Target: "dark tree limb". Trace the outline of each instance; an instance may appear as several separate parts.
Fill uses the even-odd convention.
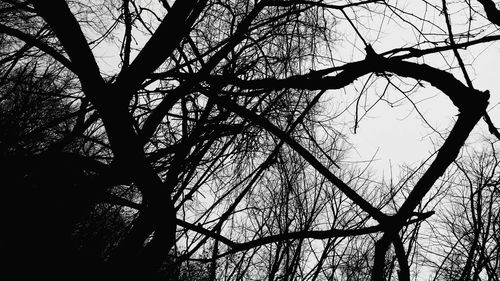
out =
[[[483,117],[483,118],[486,123],[488,127],[489,132],[495,136],[499,141],[500,139],[500,132],[499,132],[497,127],[495,126],[488,113],[485,113]]]
[[[490,0],[478,0],[479,3],[481,3],[486,13],[487,18],[493,23],[496,25],[500,26],[500,10],[497,9],[496,4],[494,1]]]
[[[257,4],[244,20],[239,24],[235,33],[221,49],[216,53],[205,63],[200,71],[190,77],[190,79],[184,82],[161,101],[159,105],[153,110],[144,123],[140,133],[140,138],[143,143],[146,143],[154,132],[165,116],[172,107],[181,97],[190,93],[195,85],[204,80],[209,76],[211,71],[215,68],[220,61],[224,59],[231,50],[244,39],[249,28],[253,21],[269,1],[270,0],[263,0]]]
[[[385,222],[386,216],[380,210],[376,208],[363,198],[354,190],[337,177],[326,167],[318,160],[306,149],[296,141],[292,137],[281,130],[265,118],[241,106],[226,98],[215,95],[211,95],[210,97],[214,98],[215,102],[220,105],[248,120],[262,127],[278,137],[298,153],[310,164],[324,176],[333,183],[351,200],[379,222]]]
[[[76,74],[77,74],[78,69],[75,68],[71,61],[57,51],[57,50],[35,37],[13,28],[0,24],[0,32],[14,37],[19,39],[23,41],[27,44],[35,47],[39,49],[52,57],[57,61],[70,70]]]
[[[36,0],[33,3],[36,10],[50,26],[57,36],[69,57],[74,67],[74,71],[79,77],[85,92],[97,106],[99,103],[96,96],[101,88],[103,88],[104,82],[100,74],[99,68],[91,51],[87,41],[77,21],[64,0],[57,0],[51,1],[50,6],[46,1]]]
[[[398,234],[393,241],[396,256],[398,261],[399,269],[398,275],[399,281],[410,281],[410,272],[408,262],[408,258],[404,248],[404,245],[400,236]]]
[[[172,53],[175,48],[177,48],[181,41],[190,31],[193,23],[204,8],[206,4],[206,0],[186,0],[182,1],[176,1],[155,32],[128,68],[122,70],[117,79],[116,83],[117,87],[128,93],[122,93],[129,100],[131,96],[140,86],[150,73],[155,71]]]

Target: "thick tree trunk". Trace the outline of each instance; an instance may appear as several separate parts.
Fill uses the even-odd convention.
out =
[[[167,257],[169,250],[174,246],[176,229],[175,212],[171,198],[171,190],[162,181],[147,161],[140,141],[133,127],[132,119],[126,107],[115,106],[108,104],[103,108],[102,118],[114,153],[118,174],[129,176],[139,189],[143,197],[142,203],[144,207],[128,235],[118,246],[110,260],[111,265],[113,269],[119,271],[123,278],[139,278],[143,280],[152,279]],[[146,241],[154,231],[153,239],[146,245]],[[111,113],[110,108],[115,108]]]

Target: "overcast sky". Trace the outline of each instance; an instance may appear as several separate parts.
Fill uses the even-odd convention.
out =
[[[391,164],[395,168],[402,164],[417,165],[434,151],[433,141],[439,141],[439,136],[430,129],[409,103],[397,108],[391,108],[387,103],[381,103],[368,114],[369,118],[364,118],[360,124],[356,134],[351,135],[350,140],[356,149],[356,153],[351,154],[353,162],[357,157],[367,160],[375,155],[377,160],[373,166],[377,173],[388,172]],[[498,69],[500,61],[500,46],[492,45],[481,54],[474,63],[474,71],[470,71],[474,86],[481,90],[489,90],[491,95],[489,109],[490,116],[497,127],[500,127],[500,107],[496,106],[500,101],[499,73]],[[424,88],[419,89],[417,93],[413,95],[414,102],[424,100],[416,105],[425,118],[436,130],[446,132],[451,128],[458,112],[455,107],[445,95],[428,85]],[[473,133],[468,139],[469,143],[478,141],[489,134],[485,125],[484,121],[480,121]],[[455,73],[456,77],[462,80],[460,73]]]
[[[375,156],[373,169],[378,175],[387,174],[392,165],[393,172],[397,172],[399,165],[415,166],[428,157],[435,149],[435,144],[440,144],[440,136],[433,131],[417,112],[411,103],[404,99],[404,95],[391,88],[386,99],[393,101],[402,99],[401,105],[392,107],[386,102],[381,101],[363,117],[355,134],[353,133],[354,105],[340,119],[350,124],[346,127],[338,129],[347,134],[354,150],[350,154],[349,161],[361,161],[368,160]],[[477,90],[490,90],[491,96],[489,109],[493,122],[500,128],[500,109],[494,106],[500,102],[500,87],[498,81],[498,66],[500,62],[500,45],[483,44],[475,47],[460,51],[465,63],[474,66],[467,68]],[[410,45],[417,40],[415,33],[407,26],[396,24],[385,17],[376,18],[372,16],[363,19],[358,12],[356,20],[361,24],[358,28],[368,42],[372,44],[377,52]],[[424,85],[410,96],[428,123],[445,137],[456,119],[457,109],[444,94],[429,85]],[[363,59],[365,55],[358,38],[351,26],[344,21],[338,23],[336,29],[346,42],[338,43],[337,55],[348,61]],[[101,71],[106,75],[116,74],[119,69],[119,46],[104,42],[93,50],[97,56]],[[357,91],[367,78],[365,75],[352,86],[341,92],[333,91],[325,96],[333,102],[350,103],[357,95]],[[421,1],[401,1],[400,4],[405,2],[408,10],[418,15],[422,10]],[[370,106],[380,93],[382,87],[374,87],[368,93],[365,105]],[[481,139],[487,131],[482,120],[469,140]],[[438,67],[443,65],[443,57],[429,57],[425,62]],[[138,50],[147,41],[136,35],[134,41]],[[462,74],[458,71],[454,71],[455,77],[463,81]],[[436,27],[424,27],[427,32],[432,32]],[[442,15],[436,14],[436,22],[443,19]],[[453,59],[452,52],[448,52],[448,61]],[[348,16],[354,16],[354,11],[347,11]],[[461,21],[455,14],[453,21]],[[454,25],[455,30],[461,29],[460,25]],[[431,11],[426,11],[428,18]],[[386,85],[383,80],[380,85]]]

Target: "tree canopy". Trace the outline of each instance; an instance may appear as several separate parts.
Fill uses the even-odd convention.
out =
[[[495,90],[476,87],[476,61],[487,49],[498,48],[500,13],[495,1],[431,1],[229,0],[158,0],[38,1],[0,0],[0,158],[5,174],[3,215],[5,229],[0,237],[7,272],[18,274],[21,278],[144,280],[415,280],[499,280],[500,266],[497,142],[500,138],[489,102]],[[383,103],[394,107],[411,106],[426,128],[436,137],[435,148],[418,165],[401,167],[400,175],[377,181],[376,165],[351,165],[349,137],[363,126],[364,116]],[[426,92],[446,98],[451,127],[435,130],[428,116],[420,111],[419,96]],[[466,143],[474,129],[482,125],[488,130],[481,144],[473,146]]]

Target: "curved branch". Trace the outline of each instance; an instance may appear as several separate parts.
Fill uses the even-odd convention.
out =
[[[210,76],[205,78],[205,81],[219,85],[222,83],[234,85],[243,89],[254,89],[277,90],[287,88],[310,90],[320,90],[339,89],[345,87],[366,74],[373,73],[393,73],[400,76],[407,77],[428,82],[448,96],[455,106],[461,111],[470,108],[475,108],[474,104],[485,102],[480,99],[476,100],[474,97],[467,94],[472,91],[481,95],[482,92],[470,89],[451,74],[445,71],[432,67],[428,65],[405,61],[398,58],[386,58],[380,55],[372,54],[364,60],[347,64],[341,67],[331,68],[326,70],[312,71],[307,74],[295,76],[283,79],[277,79],[269,78],[265,79],[247,80],[240,79],[236,77],[220,76]],[[334,72],[338,72],[338,74],[331,76],[324,76]]]

